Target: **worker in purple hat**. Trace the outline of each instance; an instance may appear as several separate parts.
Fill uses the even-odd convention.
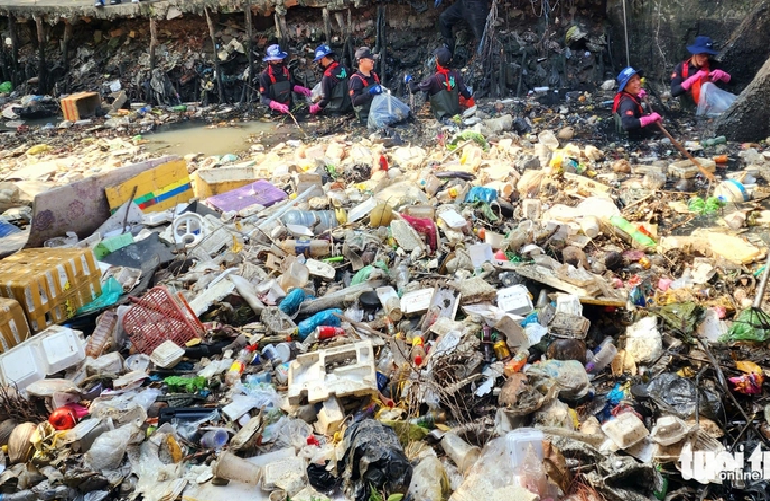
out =
[[[687,46],[688,51],[692,56],[679,64],[671,75],[671,97],[688,96],[697,105],[700,99],[702,85],[707,82],[712,82],[716,84],[729,82],[732,78],[729,74],[718,67],[718,63],[711,57],[718,53],[711,38],[706,36],[698,36],[692,45]]]
[[[292,91],[308,97],[312,96],[312,90],[296,84],[284,62],[289,54],[282,52],[278,44],[272,44],[268,48],[263,61],[268,62],[268,66],[260,75],[260,86],[261,102],[266,105],[272,110],[281,114],[288,114],[292,101]]]

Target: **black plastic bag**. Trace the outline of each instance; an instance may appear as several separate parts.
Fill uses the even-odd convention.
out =
[[[336,467],[343,479],[346,496],[357,501],[369,501],[372,488],[385,494],[385,500],[390,495],[396,493],[406,494],[411,480],[412,467],[406,457],[395,433],[392,429],[373,419],[365,419],[349,427],[346,431],[344,437],[345,454]]]
[[[320,492],[327,493],[333,492],[337,487],[340,481],[340,479],[336,477],[329,471],[327,469],[328,461],[323,465],[311,462],[308,466],[307,471],[309,482],[313,488]]]

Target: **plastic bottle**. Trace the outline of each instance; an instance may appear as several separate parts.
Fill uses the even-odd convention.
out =
[[[513,357],[506,361],[504,368],[504,375],[509,378],[511,375],[520,371],[527,363],[529,356],[528,350],[524,350],[520,349]]]
[[[598,373],[608,365],[610,364],[617,354],[617,350],[611,337],[607,337],[602,343],[591,361],[586,364],[586,371],[590,373]]]
[[[728,143],[725,136],[718,136],[718,137],[707,139],[702,142],[704,146],[712,146],[724,144]]]
[[[632,238],[633,243],[645,247],[655,247],[656,243],[653,239],[646,235],[636,228],[631,223],[621,216],[613,215],[610,220],[615,227],[628,234]]]
[[[95,328],[86,345],[85,350],[86,356],[96,358],[101,356],[106,346],[112,338],[114,329],[117,323],[118,317],[115,312],[110,310],[105,312],[100,318]]]
[[[421,337],[415,337],[412,342],[411,359],[413,365],[417,367],[421,367],[424,365],[426,358],[426,352],[424,348],[424,343]]]
[[[290,257],[293,261],[289,263],[284,272],[279,278],[278,281],[279,286],[285,291],[291,291],[305,286],[309,279],[309,271],[306,265],[300,262],[296,258]]]
[[[227,431],[221,428],[219,429],[211,430],[205,433],[201,438],[200,442],[202,447],[207,448],[220,449],[226,445],[229,437]]]
[[[321,240],[286,240],[279,243],[281,249],[289,254],[296,255],[303,254],[308,257],[323,257],[328,256],[331,252],[331,247],[329,242]]]
[[[237,359],[232,363],[230,368],[225,377],[225,381],[228,386],[231,386],[240,380],[241,376],[245,369],[245,368],[250,362],[252,358],[252,350],[248,348],[244,348]]]
[[[410,274],[408,264],[404,259],[399,264],[397,268],[396,275],[396,283],[397,289],[399,296],[402,296],[404,291],[408,284],[410,280]]]
[[[387,343],[382,349],[380,355],[379,361],[377,366],[377,370],[381,373],[387,377],[391,376],[396,368],[394,361],[393,355],[390,348]]]
[[[280,219],[284,224],[298,225],[312,228],[315,234],[319,234],[325,231],[333,228],[337,226],[338,221],[334,210],[320,210],[316,211],[298,210],[290,210],[283,215]]]

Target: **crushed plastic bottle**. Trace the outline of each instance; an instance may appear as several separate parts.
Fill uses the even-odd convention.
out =
[[[604,369],[608,365],[610,364],[617,354],[617,350],[611,337],[607,337],[600,345],[592,360],[586,364],[586,371],[590,373],[597,373]]]

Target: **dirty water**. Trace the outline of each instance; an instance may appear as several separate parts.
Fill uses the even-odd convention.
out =
[[[201,153],[208,156],[231,154],[236,154],[250,149],[251,145],[287,137],[292,132],[287,129],[277,129],[273,123],[253,122],[248,122],[225,127],[215,127],[201,123],[172,124],[159,127],[158,131],[142,135],[144,139],[148,140],[148,150],[152,152],[160,152],[183,156],[188,154]]]

